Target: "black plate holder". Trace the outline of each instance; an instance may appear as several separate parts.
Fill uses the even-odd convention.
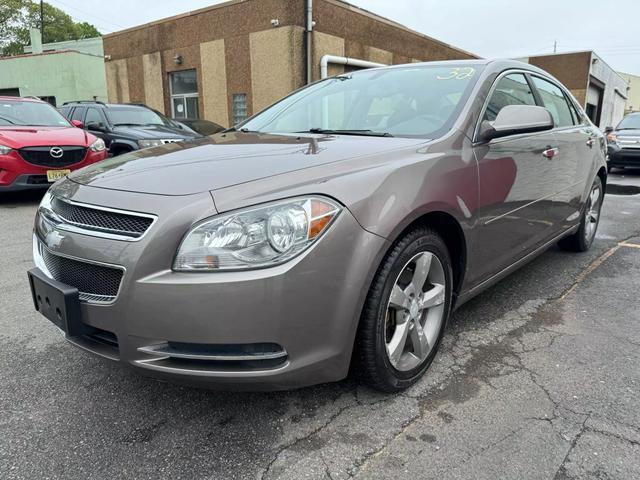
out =
[[[78,289],[49,278],[38,267],[28,271],[28,276],[32,294],[35,309],[60,328],[69,336],[79,336],[86,335],[92,332],[92,328],[82,323],[79,295]]]

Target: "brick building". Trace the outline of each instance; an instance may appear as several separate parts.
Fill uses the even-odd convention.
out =
[[[109,100],[113,102],[142,102],[173,117],[204,118],[226,126],[231,125],[260,110],[309,81],[319,79],[324,72],[332,76],[347,69],[376,64],[398,64],[429,60],[468,59],[476,56],[342,1],[338,0],[234,0],[111,34],[104,36],[104,45]]]

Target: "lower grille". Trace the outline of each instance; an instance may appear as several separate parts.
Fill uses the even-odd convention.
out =
[[[56,255],[41,247],[41,254],[45,265],[52,277],[57,281],[78,289],[81,300],[96,303],[109,303],[115,300],[118,294],[123,275],[123,270],[116,268],[93,264]]]
[[[85,158],[87,150],[85,147],[73,146],[54,147],[48,146],[43,147],[25,147],[18,150],[22,158],[29,163],[40,166],[57,168],[69,166],[81,162]]]

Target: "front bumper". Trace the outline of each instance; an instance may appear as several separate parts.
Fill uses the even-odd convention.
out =
[[[47,181],[47,170],[55,170],[68,169],[73,171],[103,160],[107,158],[108,154],[107,150],[100,152],[93,152],[89,149],[83,160],[66,167],[48,167],[31,164],[25,161],[15,150],[6,155],[0,155],[0,192],[4,192],[47,188],[53,185]]]
[[[99,355],[125,364],[146,375],[174,382],[218,388],[262,390],[295,388],[313,384],[340,380],[347,375],[359,316],[372,276],[387,245],[385,240],[364,230],[345,208],[320,241],[302,255],[283,265],[265,269],[241,272],[191,273],[172,272],[171,263],[179,243],[193,221],[215,214],[210,195],[204,194],[181,197],[160,197],[83,187],[67,181],[53,188],[55,193],[73,192],[73,201],[156,214],[159,219],[144,238],[135,242],[116,241],[65,231],[56,232],[55,241],[36,237],[36,247],[49,241],[47,247],[52,253],[99,263],[121,266],[125,271],[118,296],[110,305],[85,302],[81,304],[82,321],[95,329],[95,335],[67,338],[74,344]]]
[[[613,167],[623,167],[640,168],[640,148],[621,148],[617,145],[613,144],[608,144],[608,166]]]

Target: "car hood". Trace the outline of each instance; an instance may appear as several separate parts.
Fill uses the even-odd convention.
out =
[[[194,132],[170,127],[157,125],[149,126],[130,126],[121,125],[113,127],[113,132],[131,138],[140,140],[145,139],[176,139],[195,138],[200,136]]]
[[[0,128],[0,143],[14,149],[30,146],[88,146],[90,142],[94,141],[96,137],[76,127],[52,127],[4,126]]]
[[[277,135],[246,133],[226,133],[137,151],[103,161],[72,173],[68,178],[77,183],[101,188],[162,195],[185,195],[214,190],[311,167],[423,144],[425,140],[378,137],[316,135]]]
[[[628,130],[627,129],[623,130],[615,131],[615,134],[620,137],[624,137],[629,136],[636,137],[640,136],[640,129],[630,129]]]

